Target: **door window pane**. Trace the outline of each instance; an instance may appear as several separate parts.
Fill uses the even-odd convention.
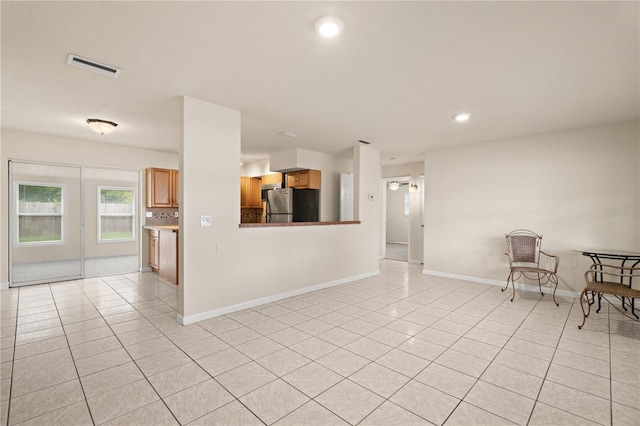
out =
[[[104,187],[98,186],[98,241],[102,242],[123,241],[135,240],[135,188],[126,188]]]
[[[63,185],[37,184],[23,184],[17,183],[18,233],[18,244],[35,243],[55,243],[62,242],[63,236],[62,228],[64,207],[63,202]]]

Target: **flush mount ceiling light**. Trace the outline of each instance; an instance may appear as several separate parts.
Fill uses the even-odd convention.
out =
[[[93,130],[97,133],[103,134],[109,134],[114,131],[118,124],[114,122],[97,119],[87,119],[87,122],[91,128]]]
[[[327,38],[331,38],[337,36],[343,29],[344,25],[342,20],[334,16],[325,16],[320,18],[316,21],[315,26],[316,31],[322,36]]]
[[[411,183],[409,187],[409,191],[412,192],[416,192],[418,189],[418,185],[414,183]]]
[[[395,191],[399,189],[400,185],[401,184],[397,181],[391,181],[393,182],[389,182],[388,187],[390,190]]]
[[[464,113],[459,113],[454,115],[453,117],[456,122],[461,122],[459,123],[465,122],[469,120],[471,116],[471,114],[463,112]]]

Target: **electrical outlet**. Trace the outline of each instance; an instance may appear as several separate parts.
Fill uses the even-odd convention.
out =
[[[174,217],[177,218],[179,217],[179,212],[175,211],[177,212],[174,212]]]
[[[145,212],[145,217],[148,218],[152,218],[153,216],[153,212],[149,211]]]
[[[212,220],[211,216],[207,215],[205,216],[200,216],[200,226],[203,227],[208,227],[212,226]]]

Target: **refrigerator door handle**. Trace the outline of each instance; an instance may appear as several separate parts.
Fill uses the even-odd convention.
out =
[[[268,198],[267,199],[265,204],[266,210],[266,221],[267,223],[271,222],[271,213],[270,204]]]

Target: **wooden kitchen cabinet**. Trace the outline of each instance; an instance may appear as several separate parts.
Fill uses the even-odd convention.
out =
[[[146,193],[146,207],[179,207],[179,171],[171,169],[149,168],[146,171],[147,178]]]
[[[286,188],[307,189],[321,189],[321,172],[318,170],[313,170],[305,170],[287,173],[286,176]]]
[[[261,193],[261,179],[259,178],[242,176],[240,180],[241,208],[262,208]]]
[[[159,276],[175,284],[178,284],[178,241],[179,231],[176,229],[161,229],[149,228],[149,265],[153,271],[158,273]]]
[[[273,174],[263,175],[261,178],[261,183],[265,185],[270,184],[281,184],[282,182],[282,173],[271,173]]]
[[[179,170],[172,170],[172,207],[179,207]]]
[[[150,229],[149,232],[149,265],[153,271],[157,272],[159,267],[159,251],[158,238],[159,230]]]
[[[160,232],[158,241],[159,247],[159,273],[160,277],[166,279],[174,284],[178,284],[178,231],[163,231]]]

